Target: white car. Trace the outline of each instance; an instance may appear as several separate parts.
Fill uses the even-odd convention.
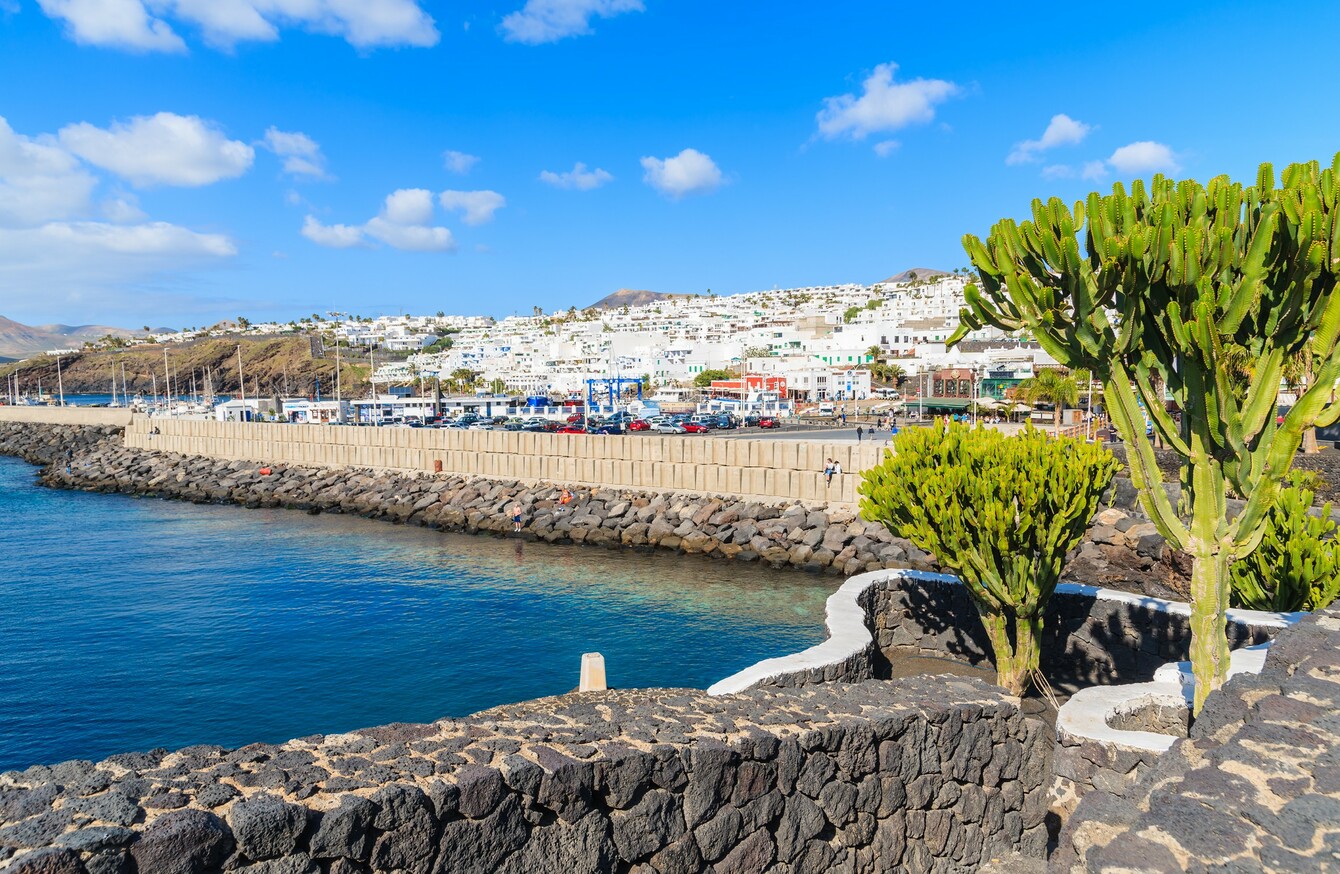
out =
[[[681,425],[672,421],[663,421],[653,424],[651,430],[659,433],[676,434],[683,434],[687,433],[685,428]]]

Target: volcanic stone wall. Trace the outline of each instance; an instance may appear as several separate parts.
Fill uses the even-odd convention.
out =
[[[688,690],[651,690],[580,694],[499,708],[462,720],[398,725],[231,750],[208,746],[116,756],[98,763],[79,761],[0,774],[0,864],[14,874],[121,874],[405,872],[411,874],[634,872],[641,874],[690,874],[694,872],[963,871],[1014,852],[1041,858],[1048,838],[1044,824],[1050,741],[1042,724],[1023,718],[1002,691],[972,679],[924,678],[716,697]]]
[[[1333,871],[1340,867],[1340,609],[1333,606],[1278,634],[1260,674],[1240,674],[1210,696],[1189,734],[1158,759],[1140,784],[1123,797],[1097,790],[1086,795],[1067,824],[1049,867],[1055,871]]]

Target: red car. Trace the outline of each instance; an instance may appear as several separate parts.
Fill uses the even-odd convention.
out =
[[[780,427],[780,424],[777,419],[770,417],[765,417],[760,420],[757,427],[771,429]]]
[[[570,424],[584,421],[584,415],[579,413],[577,414],[572,414],[567,417],[566,422]]]
[[[558,429],[555,433],[566,434],[583,434],[587,433],[584,427],[579,424],[569,424]]]
[[[707,433],[710,429],[704,425],[692,422],[687,422],[682,425],[686,433]]]
[[[649,431],[651,427],[650,423],[641,419],[635,419],[629,422],[628,427],[628,431]]]

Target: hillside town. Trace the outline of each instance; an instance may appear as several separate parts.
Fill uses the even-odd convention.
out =
[[[951,350],[944,346],[965,303],[966,272],[909,271],[880,283],[787,288],[732,295],[639,295],[650,302],[621,305],[619,293],[592,307],[545,313],[538,307],[528,316],[386,315],[370,318],[337,313],[284,323],[239,321],[211,330],[252,336],[310,330],[326,344],[354,351],[372,362],[371,382],[381,394],[438,380],[452,393],[567,398],[587,395],[593,384],[624,380],[665,401],[688,400],[703,394],[807,404],[861,400],[879,396],[915,399],[943,410],[964,409],[975,397],[1003,398],[1008,388],[1055,362],[1035,344],[986,328]],[[171,344],[197,339],[201,330],[153,335],[153,341]]]

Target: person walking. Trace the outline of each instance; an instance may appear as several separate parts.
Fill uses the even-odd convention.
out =
[[[859,443],[863,438],[864,432],[862,426],[858,425],[856,429],[856,434]]]

